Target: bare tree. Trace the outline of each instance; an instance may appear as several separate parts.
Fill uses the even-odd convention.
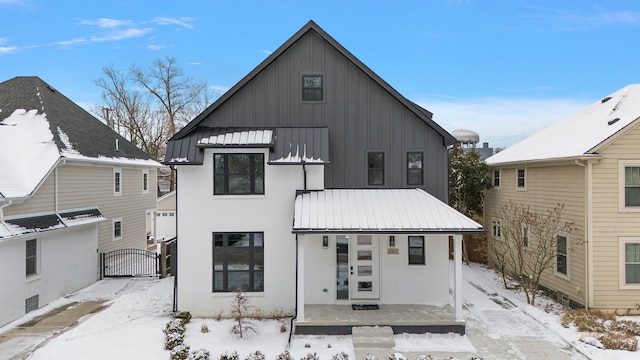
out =
[[[207,86],[206,82],[198,81],[191,77],[187,77],[183,69],[177,65],[176,58],[166,57],[155,61],[145,70],[132,64],[128,70],[118,71],[112,65],[103,68],[104,76],[95,81],[96,85],[102,89],[102,104],[90,108],[94,115],[103,118],[106,124],[144,151],[152,158],[158,161],[163,161],[167,140],[189,121],[195,117],[211,103],[216,94]],[[170,170],[168,178],[170,192],[175,189],[175,172]]]
[[[255,333],[256,331],[254,323],[248,318],[253,308],[249,298],[241,289],[234,290],[234,295],[231,306],[231,316],[234,322],[234,324],[229,331],[241,338],[251,333]]]
[[[524,291],[529,304],[535,304],[536,295],[543,275],[551,270],[558,270],[558,266],[568,266],[561,256],[572,249],[567,242],[569,238],[569,234],[575,231],[574,223],[562,219],[563,204],[559,204],[552,209],[541,212],[533,211],[530,207],[510,202],[502,206],[496,216],[502,220],[498,229],[493,229],[490,239],[491,243],[490,249],[493,259],[502,270],[504,275],[506,271],[512,272]]]

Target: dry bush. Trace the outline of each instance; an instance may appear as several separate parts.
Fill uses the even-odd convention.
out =
[[[201,333],[208,333],[209,331],[208,326],[206,324],[202,324],[201,327]]]
[[[269,318],[273,320],[279,320],[285,317],[285,314],[283,310],[281,309],[277,309],[279,310],[275,310],[270,313]]]
[[[638,342],[635,336],[640,336],[640,323],[628,320],[617,320],[615,313],[606,312],[597,310],[581,310],[569,310],[564,313],[561,318],[561,322],[562,326],[567,327],[574,325],[578,331],[595,334],[595,336],[605,349],[636,351],[638,346]]]
[[[623,333],[613,332],[601,334],[598,338],[603,345],[607,349],[621,350],[632,351],[637,351],[638,342],[635,336],[631,336]]]
[[[287,331],[287,328],[285,324],[281,324],[280,328],[280,332],[283,333]]]
[[[223,318],[223,312],[221,311],[219,311],[215,313],[214,316],[215,321],[221,321]]]

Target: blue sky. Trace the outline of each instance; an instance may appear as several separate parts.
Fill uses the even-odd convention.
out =
[[[433,112],[435,120],[450,132],[460,128],[473,130],[492,146],[506,146],[629,84],[640,83],[640,1],[539,0],[533,1],[501,0],[433,0],[379,1],[375,0],[271,1],[226,1],[104,0],[98,1],[0,0],[0,81],[23,75],[37,75],[83,107],[99,103],[100,90],[93,82],[102,76],[102,67],[110,65],[123,70],[134,64],[146,68],[153,60],[167,56],[175,57],[189,75],[223,91],[231,87],[306,23],[312,19],[402,94]]]

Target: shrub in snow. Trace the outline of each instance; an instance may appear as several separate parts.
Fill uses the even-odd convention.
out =
[[[257,352],[251,353],[244,359],[247,360],[265,360],[265,355],[259,351],[255,351]]]
[[[182,344],[177,346],[170,350],[170,359],[173,360],[185,360],[188,358],[189,354],[189,346]]]
[[[204,349],[198,349],[196,350],[191,352],[188,359],[191,360],[209,360],[210,358],[210,353],[208,350]]]
[[[237,352],[235,350],[234,352],[230,354],[227,352],[224,353],[220,355],[219,360],[239,360],[239,356]]]
[[[378,358],[374,355],[370,353],[367,353],[364,358],[364,360],[378,360]]]
[[[173,318],[176,319],[180,319],[184,325],[185,324],[188,323],[191,319],[192,316],[191,315],[189,311],[181,311],[173,314]]]
[[[415,360],[433,360],[433,357],[430,355],[418,355]]]
[[[288,351],[286,351],[282,353],[278,355],[277,354],[276,360],[294,360]]]
[[[301,358],[301,360],[319,360],[319,359],[318,355],[314,352],[315,353],[308,353]]]
[[[394,353],[392,354],[387,355],[386,360],[404,360],[406,359],[403,355]]]
[[[630,336],[625,334],[612,332],[613,333],[606,333],[599,336],[599,339],[606,349],[636,351],[638,346],[638,342],[635,336]]]
[[[209,331],[208,326],[206,324],[202,324],[201,327],[201,333],[208,333]]]
[[[349,355],[347,354],[343,351],[343,352],[336,354],[332,356],[332,360],[349,360]]]
[[[165,334],[170,333],[183,333],[185,332],[185,328],[184,324],[181,319],[171,319],[166,325],[164,332]]]
[[[184,333],[176,332],[167,332],[169,333],[165,333],[165,341],[164,346],[166,350],[171,350],[178,346],[183,345],[184,341]]]
[[[230,329],[231,333],[236,335],[241,338],[251,333],[255,333],[256,331],[253,321],[247,318],[250,315],[253,308],[247,295],[239,289],[237,289],[233,298],[231,306],[231,316],[234,321],[234,325]]]

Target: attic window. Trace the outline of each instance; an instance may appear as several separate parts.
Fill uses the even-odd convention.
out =
[[[323,101],[323,75],[302,75],[302,101]]]
[[[602,99],[601,102],[602,103],[604,103],[610,100],[612,98],[610,97],[606,97]]]
[[[619,121],[620,119],[621,118],[616,118],[614,119],[613,119],[609,121],[608,120],[608,125],[612,125]]]

